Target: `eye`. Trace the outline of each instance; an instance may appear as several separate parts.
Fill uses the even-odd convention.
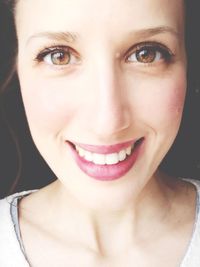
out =
[[[138,45],[132,53],[128,56],[127,61],[131,63],[132,62],[136,62],[146,64],[154,63],[155,62],[164,61],[169,62],[172,57],[172,54],[168,49],[161,45],[155,44],[140,44],[142,45]]]
[[[36,58],[37,61],[40,62],[44,62],[50,65],[63,66],[74,64],[78,63],[80,60],[76,54],[75,56],[75,52],[71,52],[73,51],[69,49],[71,48],[63,47],[56,47],[52,48],[47,48],[42,51]]]
[[[64,65],[69,64],[70,60],[70,53],[68,52],[57,51],[53,52],[49,54],[44,57],[44,61],[50,64],[59,65]]]

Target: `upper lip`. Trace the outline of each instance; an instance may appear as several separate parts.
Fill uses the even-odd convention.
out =
[[[75,146],[78,146],[83,149],[89,151],[93,153],[104,154],[117,153],[122,150],[134,145],[138,139],[136,140],[137,139],[129,141],[128,141],[121,143],[110,145],[94,145],[84,144],[76,142],[71,143]]]

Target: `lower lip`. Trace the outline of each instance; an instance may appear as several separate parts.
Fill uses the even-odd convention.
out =
[[[98,165],[91,162],[86,161],[84,158],[80,157],[78,153],[72,144],[68,143],[71,149],[72,153],[79,168],[87,175],[97,180],[102,181],[111,181],[116,180],[124,176],[133,166],[138,158],[143,142],[144,144],[144,139],[142,139],[137,145],[132,152],[132,154],[125,159],[125,160],[113,165]]]

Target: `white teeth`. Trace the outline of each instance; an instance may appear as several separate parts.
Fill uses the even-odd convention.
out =
[[[106,164],[106,159],[104,154],[98,154],[94,153],[93,156],[93,161],[95,164],[104,165]]]
[[[119,162],[119,160],[118,153],[113,153],[111,154],[107,154],[106,157],[106,164],[109,165],[115,164]]]
[[[85,151],[81,148],[80,147],[78,148],[77,146],[76,148],[78,151],[80,156],[83,157],[85,155]]]
[[[131,154],[131,147],[128,147],[126,150],[126,154],[129,155]]]
[[[126,157],[126,151],[125,150],[121,150],[118,155],[119,157],[119,161],[123,161]]]
[[[118,152],[119,153],[103,154],[93,153],[89,151],[87,151],[82,148],[78,146],[76,146],[76,149],[81,157],[90,162],[92,162],[98,165],[111,165],[116,164],[120,161],[124,161],[127,157],[127,156],[131,155],[132,151],[134,146],[131,146]]]
[[[92,160],[93,162],[93,154],[91,152],[87,151],[85,151],[85,155],[84,156],[86,160],[91,162]]]

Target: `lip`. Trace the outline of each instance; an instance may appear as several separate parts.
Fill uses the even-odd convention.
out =
[[[118,144],[110,145],[106,146],[104,145],[98,146],[86,144],[83,144],[74,142],[73,144],[78,146],[83,149],[89,151],[93,153],[104,154],[118,153],[119,152],[123,149],[125,149],[129,147],[130,146],[134,145],[134,143],[138,140],[132,140],[130,141],[125,142]]]
[[[139,156],[141,151],[144,144],[145,138],[141,138],[135,141],[129,141],[124,143],[108,146],[102,146],[84,145],[76,143],[73,143],[66,141],[66,144],[68,144],[72,153],[73,158],[74,158],[76,163],[81,170],[87,175],[97,180],[102,181],[113,181],[121,178],[122,177],[133,167]],[[84,149],[85,149],[91,152],[98,153],[103,153],[104,151],[104,154],[108,153],[119,152],[121,149],[126,148],[134,143],[136,145],[135,146],[130,156],[129,156],[123,161],[118,162],[117,164],[109,165],[98,165],[92,162],[89,162],[79,155],[75,148],[75,145],[78,145]]]

